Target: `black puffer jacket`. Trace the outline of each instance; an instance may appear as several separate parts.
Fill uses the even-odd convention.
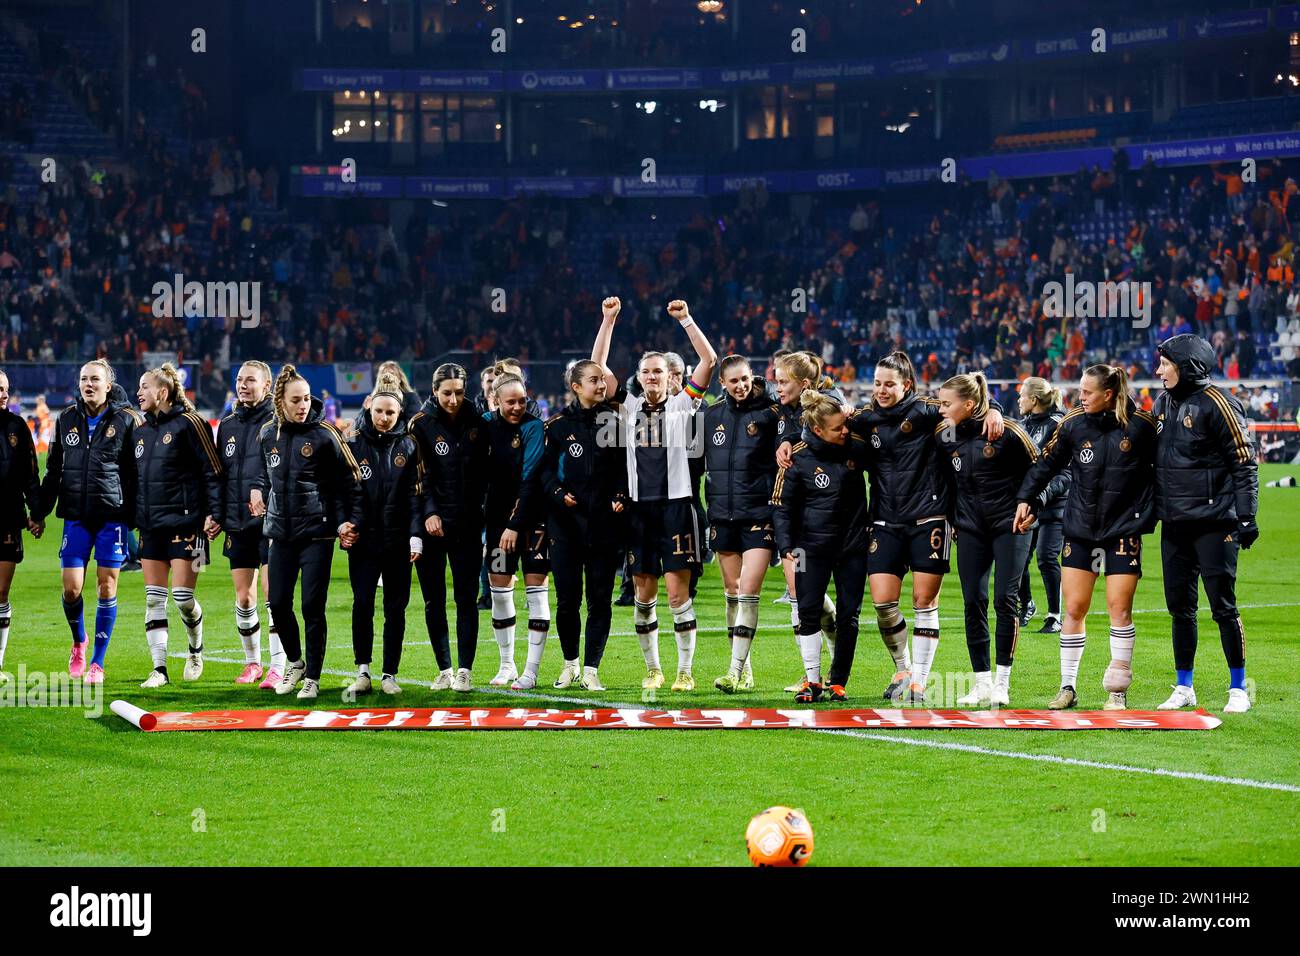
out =
[[[788,441],[792,444],[801,440],[802,420],[802,410],[797,397],[792,405],[778,405],[780,419],[777,426],[778,442]],[[830,397],[847,408],[847,400],[841,389],[837,387],[829,376],[824,376],[817,387],[817,391]]]
[[[223,465],[222,527],[229,532],[261,530],[264,519],[252,516],[248,506],[250,493],[263,468],[258,438],[261,427],[273,418],[272,398],[268,397],[253,407],[237,403],[231,414],[222,419],[218,427],[216,446]]]
[[[701,431],[706,469],[707,516],[710,523],[736,521],[765,523],[771,520],[772,509],[770,502],[776,472],[775,455],[780,406],[772,403],[765,392],[755,389],[748,398],[739,403],[726,394],[704,411]]]
[[[313,397],[307,420],[302,423],[269,421],[259,432],[259,442],[264,468],[255,485],[267,505],[262,532],[268,539],[298,541],[334,538],[341,524],[351,522],[364,532],[364,517],[359,467],[350,449],[334,426],[322,419],[322,403]]]
[[[1156,435],[1154,418],[1130,402],[1128,426],[1121,426],[1113,410],[1090,415],[1078,407],[1065,416],[1045,445],[1041,456],[1026,476],[1018,493],[1019,501],[1028,502],[1036,512],[1040,506],[1040,496],[1061,473],[1072,473],[1071,491],[1063,509],[1064,533],[1068,538],[1099,543],[1117,537],[1139,536],[1152,530],[1155,523],[1154,499]]]
[[[950,434],[946,431],[939,436],[941,451],[946,453],[953,490],[953,524],[959,531],[991,536],[1011,531],[1020,488],[1030,467],[1038,459],[1038,449],[1019,424],[1008,420],[1001,438],[991,442],[983,436],[984,418],[969,418],[959,424],[951,434],[952,441],[945,440]]]
[[[545,422],[543,460],[540,477],[546,501],[548,536],[568,542],[582,542],[601,548],[620,548],[624,539],[629,500],[625,449],[617,442],[619,413],[613,405],[604,402],[587,410],[575,401]],[[565,495],[571,495],[578,503],[572,508],[565,504]],[[623,503],[623,513],[613,512],[615,501]]]
[[[373,553],[388,551],[405,552],[409,547],[409,538],[420,535],[425,517],[430,513],[424,486],[425,471],[416,440],[408,431],[404,412],[388,432],[379,432],[373,424],[368,411],[363,411],[360,425],[348,443],[359,470],[364,516],[358,541],[352,550]]]
[[[142,417],[125,402],[108,401],[93,435],[89,434],[87,408],[79,397],[77,402],[60,413],[46,463],[46,473],[41,486],[41,519],[57,507],[56,514],[63,519],[89,523],[122,522],[133,525],[134,516],[136,468],[133,453],[133,434]]]
[[[778,553],[784,556],[799,548],[809,555],[831,559],[841,555],[866,552],[869,544],[869,523],[864,474],[868,457],[866,443],[852,434],[845,446],[834,445],[824,441],[805,428],[800,442],[793,445],[791,466],[778,471],[772,498]]]
[[[912,393],[892,407],[881,408],[873,404],[855,412],[848,421],[850,431],[867,442],[871,491],[871,520],[890,526],[910,526],[923,519],[946,516],[949,510],[949,485],[934,434],[943,423],[937,400]]]
[[[1043,497],[1037,504],[1037,513],[1040,522],[1062,521],[1071,487],[1071,469],[1067,466],[1053,475],[1046,488],[1041,490]],[[1020,423],[1040,450],[1044,450],[1056,429],[1066,416],[1062,410],[1054,409],[1048,411],[1028,414]]]
[[[439,515],[445,533],[458,532],[476,536],[483,530],[485,500],[488,483],[488,445],[487,422],[472,404],[464,404],[454,420],[431,398],[410,422],[409,429],[420,445],[421,458],[425,463],[431,514]]]
[[[169,531],[192,533],[202,528],[206,517],[211,514],[219,524],[222,520],[223,497],[222,472],[209,423],[201,416],[177,406],[164,413],[149,412],[135,430],[133,444],[137,473],[135,504],[135,526],[144,532]]]
[[[29,513],[34,517],[40,515],[40,486],[37,457],[30,429],[23,419],[5,409],[0,409],[0,498],[0,531],[25,530]]]
[[[1221,527],[1256,518],[1258,503],[1258,474],[1254,445],[1239,401],[1210,383],[1209,374],[1215,358],[1210,344],[1191,334],[1172,337],[1157,347],[1159,352],[1180,368],[1179,385],[1158,395],[1153,410],[1158,432],[1156,460],[1156,515],[1165,523],[1204,522]]]

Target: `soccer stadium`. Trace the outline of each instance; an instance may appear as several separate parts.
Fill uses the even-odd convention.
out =
[[[1300,283],[1300,5],[1264,2],[927,0],[6,0],[0,8],[0,397],[5,401],[0,542],[0,860],[8,867],[735,867],[1184,868],[1293,866],[1300,860],[1296,584],[1300,579]],[[51,925],[99,926],[73,898]],[[1206,918],[1247,921],[1251,907],[1219,905]]]

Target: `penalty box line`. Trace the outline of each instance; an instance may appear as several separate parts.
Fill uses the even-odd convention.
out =
[[[823,728],[810,730],[815,733],[840,735],[887,743],[926,747],[948,751],[1025,760],[1091,769],[1153,776],[1300,794],[1300,786],[1290,784],[1224,776],[1197,772],[1135,766],[1047,754],[1010,751],[968,744],[895,735],[879,734],[856,730]],[[517,691],[507,688],[475,689],[474,693],[614,709],[647,709],[644,702],[633,703],[608,701],[531,691]],[[344,677],[355,677],[355,672],[323,667],[322,674]],[[243,659],[209,657],[205,659],[218,663],[243,664]],[[172,658],[186,658],[187,654],[173,653]]]

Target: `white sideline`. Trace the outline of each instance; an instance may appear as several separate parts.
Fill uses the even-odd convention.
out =
[[[817,729],[814,733],[844,735],[881,742],[936,748],[945,750],[1034,761],[1087,768],[1165,777],[1286,792],[1300,793],[1300,786],[1289,784],[1159,768],[1152,768],[1110,763],[1053,755],[1001,750],[953,742],[843,729]],[[646,709],[643,702],[632,703],[597,700],[586,697],[573,697],[534,691],[515,691],[508,688],[475,688],[475,692],[502,696],[621,709]],[[205,655],[205,660],[219,663],[244,664],[243,658],[224,658]],[[323,667],[322,674],[352,678],[355,672]],[[189,655],[174,652],[170,657],[183,659]]]

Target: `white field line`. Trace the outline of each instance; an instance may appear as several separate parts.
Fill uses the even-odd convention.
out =
[[[1003,750],[947,741],[874,733],[845,729],[819,729],[811,732],[848,736],[887,743],[926,747],[950,751],[1017,759],[1116,772],[1138,774],[1286,792],[1300,793],[1300,786],[1289,784],[1161,768],[1152,768],[1103,762],[1046,754]],[[616,709],[646,709],[645,704],[598,700],[588,697],[573,697],[537,691],[514,691],[507,688],[476,688],[475,692],[525,699]],[[322,674],[343,677],[353,677],[355,672],[323,667]],[[205,659],[219,663],[243,664],[243,658],[218,658],[205,654]],[[174,653],[168,656],[183,659],[186,653]]]

